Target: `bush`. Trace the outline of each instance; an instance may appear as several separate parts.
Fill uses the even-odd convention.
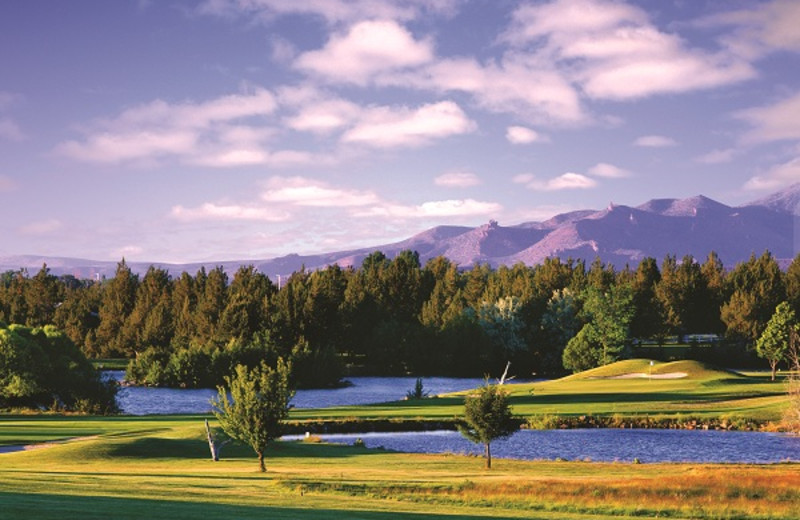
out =
[[[0,408],[15,407],[64,410],[103,414],[118,412],[116,401],[116,382],[104,381],[77,346],[65,335],[54,327],[32,328],[19,325],[13,325],[0,328]]]

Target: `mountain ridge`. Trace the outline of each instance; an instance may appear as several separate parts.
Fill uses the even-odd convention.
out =
[[[702,261],[713,250],[728,268],[768,249],[785,267],[796,254],[795,230],[800,219],[800,182],[763,198],[738,206],[728,206],[702,195],[681,199],[652,199],[635,207],[612,204],[601,210],[579,210],[557,215],[542,222],[531,221],[509,226],[501,226],[494,220],[477,227],[447,225],[437,226],[395,243],[313,255],[290,254],[277,258],[176,264],[160,262],[127,262],[134,272],[143,274],[151,264],[166,269],[175,277],[185,270],[193,274],[203,266],[209,269],[221,264],[230,275],[241,265],[251,265],[272,276],[285,276],[304,268],[314,270],[334,264],[357,267],[372,252],[381,251],[391,258],[404,249],[418,251],[422,263],[436,256],[445,256],[463,268],[484,262],[494,267],[521,262],[530,265],[541,263],[548,257],[582,259],[589,263],[596,257],[619,268],[628,265],[634,266],[646,256],[661,260],[667,254],[682,256],[689,254]],[[34,255],[0,256],[0,272],[25,268],[33,275],[45,262],[54,275],[70,274],[79,278],[113,277],[118,262]]]

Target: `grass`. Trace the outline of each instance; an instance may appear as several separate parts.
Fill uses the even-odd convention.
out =
[[[553,381],[508,385],[511,403],[515,414],[529,418],[548,416],[601,416],[685,418],[691,416],[701,420],[722,421],[732,419],[747,420],[762,423],[779,421],[788,403],[785,384],[782,380],[771,382],[768,374],[743,375],[715,368],[695,361],[653,362],[652,371],[653,375],[683,372],[688,376],[678,379],[609,379],[614,376],[637,372],[647,374],[651,368],[649,359],[628,360]],[[395,418],[416,419],[450,419],[462,413],[464,391],[431,399],[392,402],[373,405],[304,410],[294,410],[291,417],[298,420],[350,418],[354,420]]]
[[[43,415],[0,415],[0,445],[36,443],[59,439],[80,438],[33,450],[0,455],[0,518],[83,519],[120,518],[179,519],[213,518],[374,519],[563,518],[568,520],[631,517],[750,519],[796,519],[800,500],[800,465],[644,464],[496,460],[492,471],[482,470],[482,462],[470,456],[403,454],[316,442],[277,442],[267,452],[268,473],[259,473],[256,459],[248,448],[226,445],[221,462],[211,462],[201,416],[100,417]],[[653,363],[652,374],[686,372],[682,379],[611,379],[622,374],[650,371],[650,360],[631,360],[554,381],[509,386],[514,413],[529,417],[594,415],[609,416],[690,415],[711,418],[742,416],[776,421],[787,402],[783,382],[771,382],[765,374],[740,375],[693,362]],[[293,410],[293,419],[448,419],[463,413],[463,393],[429,399],[320,410]]]
[[[105,370],[126,370],[129,360],[124,358],[104,358],[102,359],[94,359],[90,360],[92,364],[96,369]]]
[[[82,518],[142,518],[157,519],[222,518],[362,518],[366,519],[471,518],[616,518],[621,516],[764,519],[795,518],[800,502],[800,468],[799,464],[755,465],[643,464],[496,460],[494,469],[486,472],[477,458],[464,456],[403,454],[320,443],[278,442],[267,451],[267,474],[259,473],[254,455],[244,447],[227,446],[221,462],[210,461],[201,419],[130,418],[125,422],[113,422],[101,436],[30,451],[0,455],[0,517],[53,519]],[[62,418],[76,430],[97,429],[97,422],[88,418]],[[59,425],[55,417],[46,423]]]

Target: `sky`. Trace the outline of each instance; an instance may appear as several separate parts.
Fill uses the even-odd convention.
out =
[[[496,219],[502,226],[543,220],[562,212],[702,194],[731,205],[743,204],[800,181],[800,2],[793,0],[563,0],[541,1],[477,0],[25,0],[0,3],[0,256],[24,254],[110,260],[169,262],[258,259],[344,250],[396,242],[437,225],[476,226]]]

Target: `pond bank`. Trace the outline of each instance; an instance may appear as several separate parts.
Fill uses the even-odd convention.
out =
[[[643,429],[763,432],[772,432],[781,431],[780,427],[773,423],[738,417],[722,418],[670,417],[630,416],[594,416],[590,415],[572,416],[559,416],[548,415],[522,418],[521,429],[538,430],[605,429]],[[368,419],[350,418],[348,419],[317,419],[288,421],[285,430],[288,434],[302,434],[306,432],[314,434],[332,433],[401,432],[419,432],[439,430],[456,431],[460,418],[434,420],[424,419]]]

